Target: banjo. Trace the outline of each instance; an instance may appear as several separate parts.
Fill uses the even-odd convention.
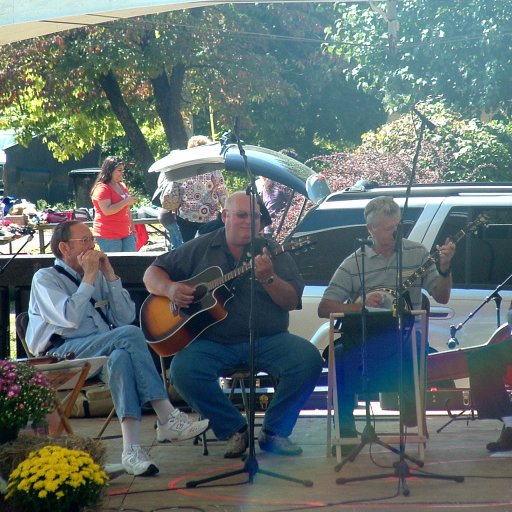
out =
[[[403,296],[407,291],[417,280],[425,275],[430,267],[438,262],[440,257],[440,251],[438,249],[428,257],[426,261],[407,278],[403,282],[400,288],[396,289],[382,287],[372,289],[367,292],[367,298],[375,294],[380,294],[382,301],[381,309],[392,310],[396,308],[398,297]],[[475,232],[479,226],[488,224],[489,219],[488,215],[482,213],[475,218],[475,220],[468,224],[465,228],[458,231],[455,235],[450,237],[451,241],[456,244],[466,236],[468,232]],[[410,301],[406,300],[406,306],[410,306]],[[355,302],[362,302],[360,296]]]

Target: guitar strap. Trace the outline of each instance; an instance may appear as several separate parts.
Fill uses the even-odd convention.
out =
[[[106,324],[108,325],[109,329],[111,329],[114,327],[107,317],[103,311],[100,306],[99,307],[92,296],[89,300],[93,307],[98,313]],[[68,278],[78,287],[80,286],[80,281],[60,265],[54,265],[55,270]]]

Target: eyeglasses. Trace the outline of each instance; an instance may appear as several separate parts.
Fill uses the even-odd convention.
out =
[[[78,241],[82,243],[84,245],[91,243],[95,244],[96,240],[97,239],[93,236],[89,237],[77,238],[72,238],[68,239],[68,243],[70,241]]]
[[[238,219],[243,220],[245,220],[249,218],[250,214],[249,212],[243,211],[236,211],[238,212],[233,212],[233,216],[234,214]],[[261,220],[261,218],[262,216],[261,213],[257,214],[256,215],[255,220]]]

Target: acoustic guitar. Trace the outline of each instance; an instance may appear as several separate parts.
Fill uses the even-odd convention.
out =
[[[224,275],[220,267],[214,266],[208,268],[189,279],[182,282],[195,288],[194,301],[191,305],[185,308],[179,308],[167,297],[150,294],[142,304],[140,312],[140,326],[146,340],[154,351],[161,356],[171,356],[184,348],[201,334],[204,330],[227,317],[227,312],[224,306],[233,296],[225,284],[251,270],[252,264],[250,260]],[[299,237],[301,238],[279,246],[273,250],[272,258],[285,251],[299,251],[307,249],[312,243],[309,237]]]

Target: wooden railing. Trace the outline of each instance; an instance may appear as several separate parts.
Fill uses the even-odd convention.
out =
[[[58,225],[54,223],[41,223],[36,226],[35,229],[37,231],[39,240],[39,249],[41,254],[45,254],[47,246],[48,246],[52,231]],[[159,218],[141,218],[139,219],[133,219],[134,225],[144,225],[149,227],[165,238],[167,236],[166,231],[160,223]],[[90,227],[93,225],[92,221],[87,221],[83,223]]]

